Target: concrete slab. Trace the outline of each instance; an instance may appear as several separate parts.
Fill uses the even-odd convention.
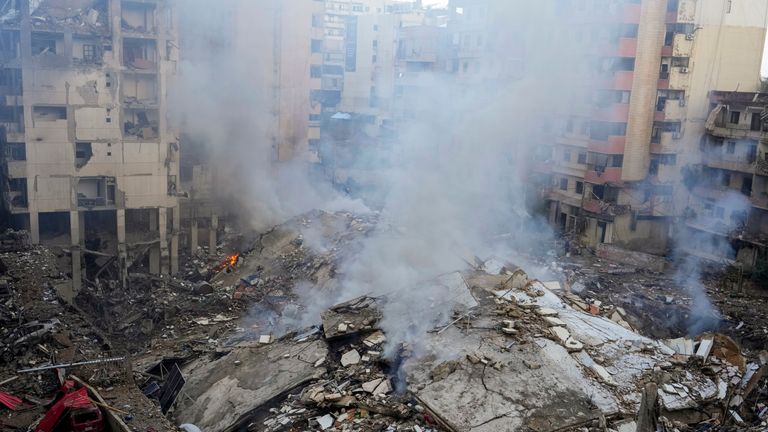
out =
[[[315,362],[326,357],[328,350],[324,341],[316,340],[302,343],[275,343],[258,347],[236,348],[228,354],[214,361],[207,358],[201,359],[184,368],[184,374],[188,379],[183,391],[190,397],[179,398],[176,410],[176,417],[179,423],[191,423],[207,431],[218,431],[226,429],[246,419],[248,414],[268,401],[309,381],[321,377],[325,372],[325,368],[314,367]],[[241,362],[235,368],[235,362]]]

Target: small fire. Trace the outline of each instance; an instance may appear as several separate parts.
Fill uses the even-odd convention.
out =
[[[218,273],[227,269],[235,267],[237,265],[240,255],[241,254],[238,253],[227,256],[225,260],[224,260],[214,268],[214,272]]]

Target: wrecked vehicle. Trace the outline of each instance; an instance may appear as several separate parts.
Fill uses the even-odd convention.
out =
[[[10,331],[8,335],[4,335],[1,349],[0,358],[5,362],[11,361],[14,357],[22,354],[27,351],[29,347],[39,342],[44,338],[54,332],[62,323],[57,319],[42,321],[34,321],[26,323]]]

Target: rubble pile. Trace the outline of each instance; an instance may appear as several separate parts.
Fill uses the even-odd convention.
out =
[[[107,33],[108,28],[107,23],[106,2],[95,0],[44,0],[39,3],[38,7],[30,10],[32,24],[36,29],[57,30],[62,31],[66,29],[85,31],[89,33]]]
[[[398,340],[385,317],[389,304],[403,299],[371,294],[344,300],[321,311],[317,316],[297,319],[306,306],[294,290],[301,286],[323,293],[338,289],[337,263],[358,250],[358,239],[368,234],[378,222],[376,215],[363,217],[347,213],[311,212],[256,236],[225,235],[214,251],[202,249],[189,258],[180,277],[163,277],[140,272],[130,273],[128,289],[122,290],[109,278],[87,284],[71,305],[59,299],[57,286],[69,282],[54,251],[40,247],[0,254],[5,269],[0,278],[0,315],[4,355],[0,367],[1,426],[18,431],[40,420],[68,395],[83,391],[116,430],[176,430],[168,419],[188,430],[453,431],[569,431],[623,431],[764,430],[768,425],[768,352],[742,349],[736,339],[713,331],[692,338],[670,331],[658,338],[643,320],[641,302],[655,297],[678,315],[686,300],[662,287],[663,275],[644,272],[630,273],[603,260],[557,263],[549,269],[560,279],[539,281],[501,257],[464,259],[470,267],[438,276],[413,289],[434,289],[443,294],[430,307],[448,312],[427,325],[432,327],[410,340]],[[633,283],[660,288],[621,292]]]

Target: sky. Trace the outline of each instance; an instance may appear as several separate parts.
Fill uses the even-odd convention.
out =
[[[768,36],[767,34],[766,39],[765,49],[762,57],[763,59],[761,72],[761,76],[768,77]],[[432,5],[447,6],[449,0],[423,0],[423,5]]]

